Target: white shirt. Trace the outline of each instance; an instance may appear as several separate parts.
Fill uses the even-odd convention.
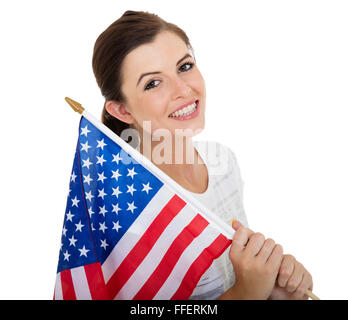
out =
[[[191,192],[189,193],[201,202],[224,221],[230,225],[233,218],[239,220],[244,226],[248,227],[247,220],[243,206],[243,182],[241,178],[240,171],[235,155],[229,148],[219,143],[212,141],[194,141],[194,146],[207,167],[209,177],[207,190],[200,194]],[[235,275],[233,270],[233,266],[229,258],[229,246],[220,257],[214,260],[212,264],[202,276],[189,299],[209,300],[216,299],[233,285],[235,281]]]

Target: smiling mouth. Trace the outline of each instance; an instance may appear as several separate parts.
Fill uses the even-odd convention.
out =
[[[169,115],[170,118],[183,118],[193,113],[197,110],[198,100],[195,101],[195,102],[181,109],[174,112]]]

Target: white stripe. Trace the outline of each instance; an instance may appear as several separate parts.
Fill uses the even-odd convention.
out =
[[[151,224],[158,214],[162,209],[174,195],[174,193],[170,191],[164,186],[162,186],[157,193],[151,200],[131,226],[118,242],[102,265],[102,269],[104,277],[106,283],[109,281],[113,274],[120,264],[129,253],[137,242],[141,238],[145,231]]]
[[[207,280],[202,282],[203,276],[200,280],[193,292],[191,296],[196,298],[196,299],[201,297],[199,296],[207,296],[208,293],[210,297],[218,292],[221,296],[220,289],[224,287],[224,280],[222,272],[217,275],[216,269],[214,269],[210,268],[214,265],[211,265],[209,269],[204,273],[204,278]]]
[[[185,206],[173,219],[158,239],[153,247],[133,274],[119,292],[114,299],[122,299],[129,300],[133,298],[155,270],[172,243],[181,231],[189,224],[196,214],[189,206]]]
[[[54,297],[55,295],[55,300],[63,300],[62,288],[61,281],[61,277],[59,272],[56,277],[55,293]]]
[[[154,298],[154,300],[159,299],[168,299],[176,292],[180,285],[186,273],[194,260],[200,255],[204,248],[208,247],[216,238],[218,234],[209,224],[204,230],[187,248],[181,256],[179,260],[175,266],[172,272],[166,281],[158,292]]]
[[[77,301],[78,300],[90,300],[92,299],[90,293],[85,271],[83,266],[81,267],[77,267],[70,270],[71,272],[72,279],[75,292]]]
[[[148,170],[168,186],[168,188],[179,195],[185,202],[189,203],[194,207],[194,211],[199,212],[208,221],[212,224],[224,235],[229,239],[233,239],[234,230],[231,226],[214,213],[179,184],[161,170],[137,150],[131,146],[100,121],[96,119],[96,118],[85,110],[81,114],[102,132],[115,142],[127,153],[139,163],[143,165]]]

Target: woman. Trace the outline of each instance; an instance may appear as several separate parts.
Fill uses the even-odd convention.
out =
[[[267,239],[260,233],[256,233],[247,228],[247,222],[242,203],[242,182],[237,162],[234,155],[228,148],[216,143],[203,143],[193,142],[192,137],[204,128],[206,94],[204,80],[196,64],[192,47],[186,34],[174,24],[168,23],[156,15],[145,12],[127,11],[98,37],[95,44],[93,56],[93,70],[105,102],[101,120],[117,134],[123,137],[126,129],[135,129],[139,134],[140,144],[135,147],[158,167],[228,223],[233,218],[238,220],[233,223],[235,232],[230,250],[226,250],[222,256],[216,259],[200,280],[190,299],[308,299],[304,292],[313,287],[311,275],[292,255],[283,255],[282,248],[271,239]],[[218,166],[221,172],[208,161],[212,149],[220,159],[227,155],[223,164]]]

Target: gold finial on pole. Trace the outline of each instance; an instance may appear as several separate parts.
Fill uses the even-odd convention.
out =
[[[74,111],[79,113],[82,114],[84,110],[84,109],[81,104],[77,102],[70,98],[66,97],[65,98],[66,102],[71,106]]]

